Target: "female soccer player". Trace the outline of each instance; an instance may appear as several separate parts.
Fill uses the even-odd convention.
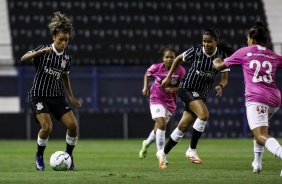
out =
[[[202,163],[202,160],[198,156],[196,152],[196,147],[204,129],[209,117],[209,113],[205,103],[206,98],[212,87],[217,70],[212,67],[213,63],[212,62],[215,58],[219,57],[223,59],[227,57],[233,51],[225,44],[219,40],[219,31],[210,27],[204,31],[202,39],[203,46],[199,47],[193,47],[178,56],[175,60],[166,78],[162,82],[161,86],[164,87],[171,81],[173,73],[178,66],[183,61],[188,62],[192,65],[182,80],[179,87],[179,95],[185,107],[182,117],[176,129],[172,133],[163,150],[157,151],[157,156],[159,160],[159,167],[162,169],[167,168],[166,161],[166,156],[169,152],[181,139],[191,125],[194,123],[190,145],[186,152],[186,157],[192,161],[192,163]],[[214,88],[217,92],[217,96],[221,96],[223,88],[228,84],[228,73],[226,69],[225,71],[221,72],[221,79],[219,84]]]
[[[67,46],[73,30],[72,24],[67,17],[59,12],[54,12],[52,19],[48,26],[52,33],[53,43],[49,45],[43,45],[33,50],[29,51],[21,57],[21,61],[26,62],[33,60],[36,70],[36,72],[31,89],[29,91],[29,98],[31,107],[36,117],[36,121],[40,123],[41,128],[38,134],[37,143],[38,143],[35,164],[36,169],[42,172],[45,168],[43,156],[48,140],[50,134],[52,130],[52,123],[50,115],[51,114],[66,126],[67,130],[66,137],[66,152],[72,157],[72,162],[70,170],[75,170],[72,153],[77,142],[78,128],[76,119],[71,108],[65,98],[65,90],[71,103],[77,108],[82,107],[80,103],[73,95],[71,88],[69,76],[69,70],[71,62],[71,57],[67,51],[65,50]]]
[[[148,138],[142,142],[142,148],[139,153],[139,158],[145,158],[147,153],[147,148],[156,140],[157,151],[163,149],[165,141],[165,137],[166,125],[172,115],[176,109],[176,105],[178,86],[181,80],[185,74],[185,70],[181,65],[174,71],[172,75],[172,79],[168,85],[164,88],[160,87],[162,81],[167,75],[175,58],[175,50],[171,48],[165,48],[160,50],[162,62],[151,65],[147,70],[144,77],[144,86],[142,90],[142,94],[146,96],[150,95],[150,107],[152,118],[155,122],[155,127],[151,132]],[[155,78],[154,82],[151,87],[149,92],[149,82],[151,77]]]
[[[275,73],[278,68],[282,68],[282,57],[274,53],[270,50],[266,48],[269,33],[262,21],[257,21],[255,25],[248,31],[247,40],[248,46],[240,49],[228,58],[224,59],[224,62],[218,58],[213,61],[214,66],[218,71],[234,65],[241,65],[243,70],[245,87],[245,100],[248,123],[251,130],[254,136],[254,160],[252,163],[253,171],[258,174],[262,169],[262,155],[265,147],[274,155],[282,159],[282,148],[278,141],[268,134],[268,121],[279,108],[281,104],[281,95],[279,90],[276,85],[275,78]]]

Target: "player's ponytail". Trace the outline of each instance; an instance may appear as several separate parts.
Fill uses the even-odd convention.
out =
[[[269,37],[269,33],[267,28],[261,20],[257,20],[259,21],[256,21],[254,26],[248,31],[248,34],[249,38],[256,40],[257,43],[263,46],[266,46],[268,42]]]

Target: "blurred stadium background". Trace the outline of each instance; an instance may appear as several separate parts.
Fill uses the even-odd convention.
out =
[[[125,0],[121,1],[111,0],[68,0],[55,1],[49,0],[0,0],[1,27],[0,44],[0,79],[1,83],[0,96],[0,115],[2,131],[0,138],[5,139],[31,139],[36,138],[39,127],[31,113],[27,99],[27,92],[30,87],[34,73],[34,68],[32,64],[19,64],[20,58],[25,52],[34,48],[41,44],[50,44],[52,40],[47,25],[54,11],[59,11],[67,15],[73,22],[75,29],[74,39],[70,41],[68,48],[71,52],[73,57],[73,63],[71,73],[72,86],[75,96],[83,102],[83,107],[79,110],[74,110],[79,121],[80,131],[80,138],[137,138],[146,137],[153,126],[149,110],[148,98],[141,95],[143,84],[143,77],[146,70],[152,63],[160,61],[158,50],[163,46],[170,46],[176,49],[179,54],[193,45],[200,45],[204,28],[213,27],[221,30],[221,37],[235,49],[246,46],[246,37],[247,31],[259,18],[265,22],[270,30],[271,41],[269,47],[277,53],[282,55],[282,37],[281,30],[282,0],[238,0],[234,1],[224,0],[155,0],[145,1]],[[240,68],[233,68],[230,74],[230,83],[224,90],[224,95],[220,98],[216,97],[213,91],[207,101],[210,112],[210,119],[203,137],[210,138],[247,138],[251,136],[245,117],[243,76]],[[280,109],[271,120],[270,132],[273,136],[282,137],[281,117],[282,113]],[[173,130],[182,114],[182,105],[179,99],[178,111],[169,124],[167,135]],[[64,138],[64,127],[54,121],[54,130],[51,137],[58,138]],[[278,87],[282,88],[281,82],[282,76],[281,71],[277,76]]]

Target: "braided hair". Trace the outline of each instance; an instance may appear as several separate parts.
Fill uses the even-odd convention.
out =
[[[54,12],[53,16],[50,23],[48,25],[49,28],[52,33],[52,35],[56,35],[57,33],[61,32],[66,34],[67,32],[72,38],[72,33],[74,29],[72,24],[71,22],[65,14],[61,14],[60,12]]]

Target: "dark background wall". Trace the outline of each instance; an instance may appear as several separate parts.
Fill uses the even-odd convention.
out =
[[[172,1],[164,0],[137,1],[133,0],[118,1],[114,0],[97,0],[93,1],[85,0],[62,0],[58,1],[40,0],[9,0],[8,5],[14,56],[17,64],[22,54],[28,50],[32,49],[42,44],[49,44],[52,40],[47,25],[50,21],[54,11],[59,11],[67,15],[73,22],[75,30],[74,39],[70,41],[68,49],[73,53],[74,63],[81,65],[142,65],[151,64],[160,58],[156,52],[163,46],[170,46],[176,49],[179,53],[184,51],[193,45],[200,45],[204,29],[211,27],[219,29],[221,33],[221,38],[228,42],[235,50],[246,45],[246,33],[256,20],[260,19],[266,22],[264,7],[261,0],[238,0],[234,1],[218,0],[199,1],[197,0],[176,0]]]

